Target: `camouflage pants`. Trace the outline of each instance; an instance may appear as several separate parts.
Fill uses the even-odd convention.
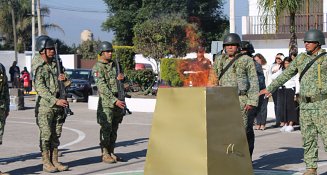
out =
[[[318,133],[322,138],[322,140],[324,144],[325,151],[327,151],[327,111],[323,106],[322,108],[316,109],[300,109],[300,120],[301,132],[303,141],[304,155],[304,161],[306,165],[306,168],[317,168],[318,154]]]
[[[40,134],[40,146],[41,152],[44,151],[50,150],[54,148],[58,148],[60,144],[59,138],[60,138],[62,131],[63,124],[65,120],[63,113],[64,115],[64,113],[62,108],[44,108],[40,107],[37,111],[36,116],[36,121],[39,128]]]
[[[5,123],[6,121],[5,110],[0,108],[0,146],[2,143],[3,138]]]
[[[99,109],[98,107],[97,116],[97,121],[100,126],[100,144],[101,148],[107,148],[112,153],[115,147],[115,143],[117,138],[117,133],[119,125],[124,117],[121,114],[121,110],[116,107],[114,109],[108,108],[102,108],[101,105]]]

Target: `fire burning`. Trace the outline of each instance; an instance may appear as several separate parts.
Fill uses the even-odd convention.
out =
[[[197,54],[197,58],[193,60],[182,60],[178,62],[177,69],[184,86],[201,87],[214,86],[217,82],[217,76],[212,68],[212,64],[209,59],[204,57],[205,49],[203,46],[203,41],[201,41],[199,34],[197,31],[197,27],[200,23],[199,18],[194,17],[189,20],[194,24],[190,25],[187,25],[185,29],[186,37],[190,51],[195,51],[196,49]]]
[[[184,86],[197,87],[210,87],[216,85],[217,81],[217,78],[212,68],[211,63],[209,60],[203,60],[199,61],[197,59],[193,60],[182,60],[179,62],[178,69],[179,74]]]

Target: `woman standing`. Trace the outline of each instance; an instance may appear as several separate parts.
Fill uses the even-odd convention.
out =
[[[272,81],[277,78],[276,72],[277,73],[281,68],[281,64],[284,58],[284,54],[282,53],[278,53],[275,58],[275,62],[273,63],[269,72],[269,77],[271,78],[271,82]],[[278,116],[278,112],[279,113],[277,108],[278,104],[278,100],[277,93],[278,90],[276,90],[276,91],[272,93],[273,100],[274,104],[274,109],[275,113],[276,121],[275,127],[280,127],[284,126],[280,123],[280,117]]]
[[[279,88],[277,92],[278,106],[278,114],[276,114],[280,117],[281,121],[280,121],[283,126],[280,130],[280,131],[285,132],[290,132],[294,131],[294,126],[293,128],[294,123],[298,123],[298,116],[296,108],[296,104],[294,100],[295,94],[298,94],[299,90],[299,85],[298,76],[294,76],[289,80],[281,87]],[[285,57],[285,58],[282,64],[282,69],[275,74],[281,74],[289,65],[292,61],[293,60],[289,57]]]
[[[267,113],[268,98],[264,98],[264,94],[259,97],[258,107],[258,111],[256,117],[256,124],[255,129],[258,130],[265,130],[266,127]],[[263,71],[265,79],[265,84],[267,87],[268,83],[268,77],[269,67],[266,60],[263,56],[263,55],[259,53],[255,55],[254,55],[253,59],[262,66]]]

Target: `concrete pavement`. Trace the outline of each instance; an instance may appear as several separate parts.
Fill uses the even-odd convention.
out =
[[[61,139],[61,149],[63,156],[59,160],[70,166],[70,171],[55,173],[61,175],[79,175],[83,174],[104,175],[142,175],[143,171],[149,135],[151,127],[152,113],[145,113],[135,112],[131,115],[126,116],[120,128],[119,132],[116,152],[127,161],[114,164],[105,164],[101,162],[99,143],[99,126],[96,122],[96,111],[87,109],[87,103],[71,103],[71,108],[75,114],[67,118]],[[41,159],[38,144],[38,129],[35,122],[34,111],[34,96],[25,96],[25,102],[26,110],[16,111],[11,111],[7,121],[3,143],[0,147],[0,170],[16,175],[29,174],[47,174],[42,171]],[[278,128],[269,128],[274,123],[271,120],[268,124],[268,129],[264,131],[255,131],[256,137],[255,149],[253,156],[253,164],[256,175],[280,175],[300,174],[304,171],[303,154],[300,131],[298,130],[291,133],[281,133]],[[323,151],[323,147],[320,141],[320,150],[319,173],[327,175],[327,154]]]

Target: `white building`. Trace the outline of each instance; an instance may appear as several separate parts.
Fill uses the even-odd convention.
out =
[[[264,30],[263,25],[260,19],[261,15],[259,9],[258,0],[250,0],[246,1],[242,0],[235,0],[235,30],[242,38],[242,40],[246,40],[251,42],[254,45],[256,53],[260,53],[264,55],[268,62],[268,63],[272,63],[276,54],[280,52],[287,56],[289,50],[288,46],[290,38],[289,27],[289,20],[287,15],[280,17],[278,26],[276,26],[276,22],[272,20],[268,29],[269,30]],[[327,0],[318,0],[314,3],[309,0],[303,0],[304,4],[304,8],[299,10],[300,14],[296,15],[296,27],[298,42],[298,48],[299,53],[305,51],[303,41],[304,33],[309,29],[315,28],[323,31],[326,36],[327,28],[326,21],[327,23]],[[225,7],[225,13],[229,16],[229,0]]]

